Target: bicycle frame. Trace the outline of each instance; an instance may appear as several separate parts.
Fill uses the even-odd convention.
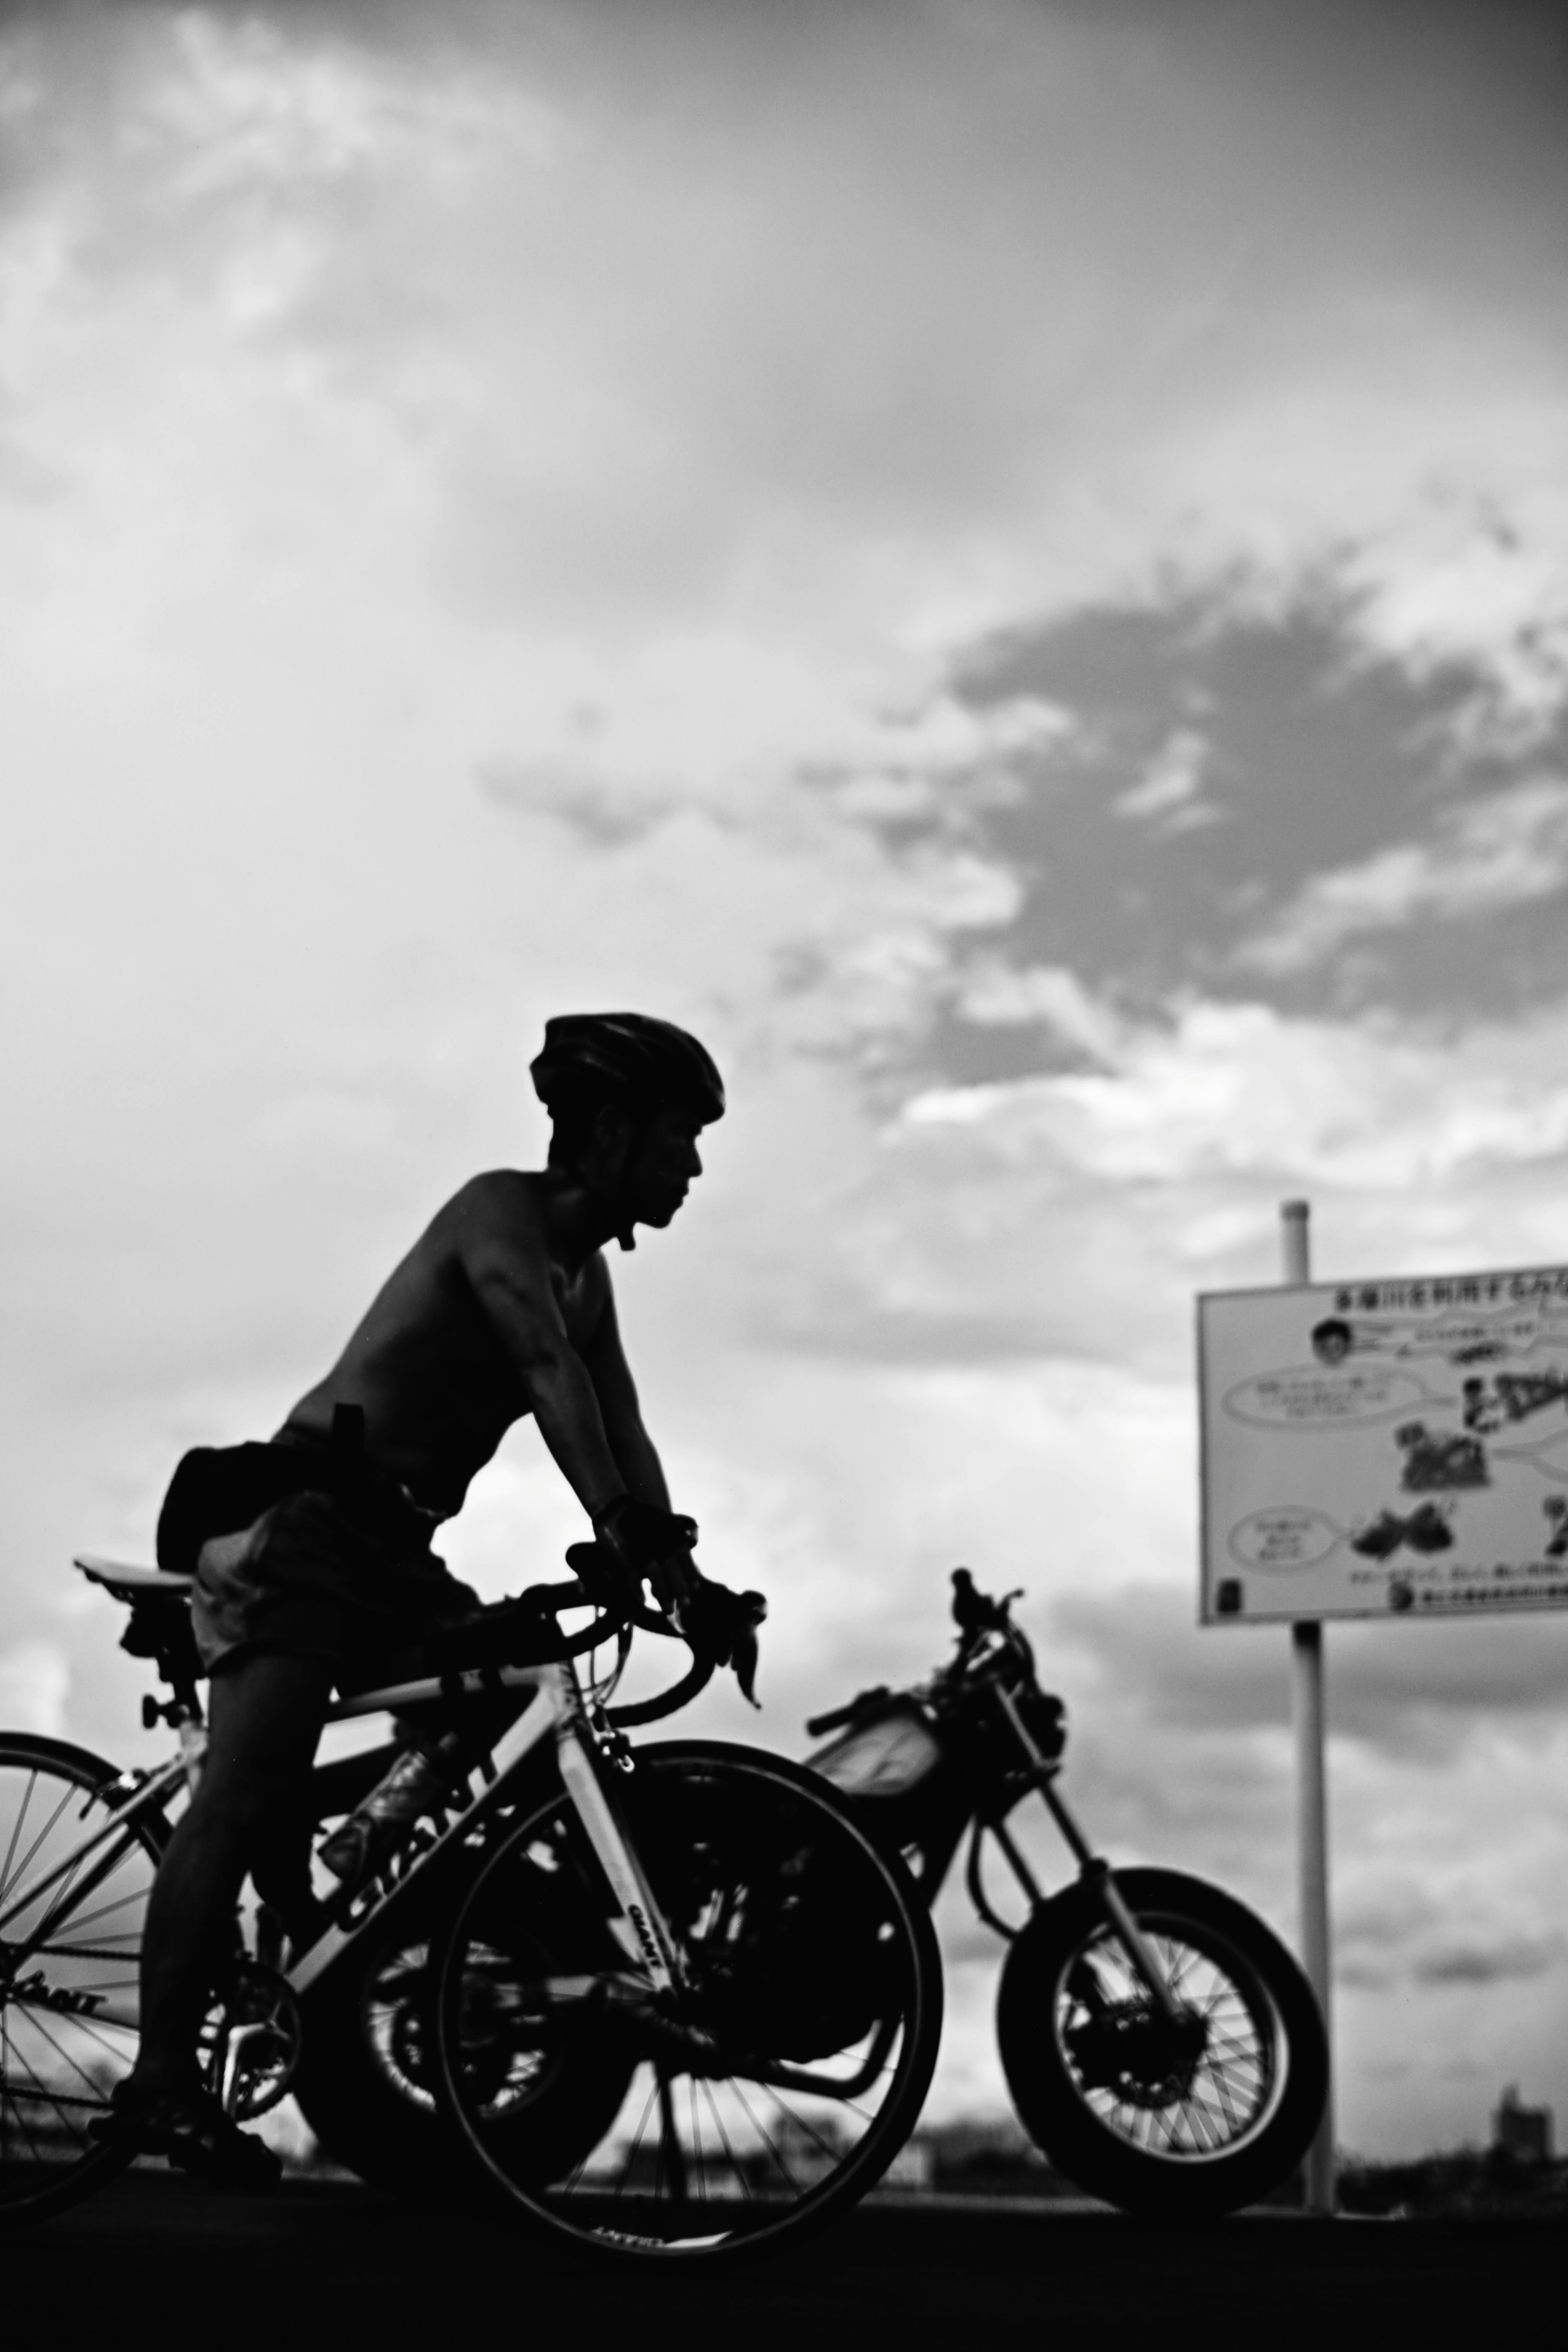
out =
[[[479,1670],[413,1681],[356,1695],[333,1706],[326,1720],[334,1722],[463,1696],[490,1696],[499,1690],[533,1691],[534,1699],[499,1738],[490,1756],[485,1785],[414,1858],[392,1891],[400,1893],[511,1796],[528,1758],[552,1736],[561,1782],[602,1868],[620,1912],[611,1927],[641,1977],[641,1989],[667,1992],[681,1982],[681,1959],[664,1916],[605,1786],[597,1759],[601,1750],[574,1669],[567,1664]],[[141,1816],[159,1811],[184,1780],[193,1782],[199,1766],[199,1726],[182,1725],[182,1753],[149,1774],[121,1776],[128,1793],[109,1822],[73,1847],[0,1915],[0,1928],[54,1885],[68,1890],[73,1905],[89,1894],[121,1857],[124,1830]],[[380,1913],[392,1893],[372,1888],[370,1900],[350,1922],[335,1924],[284,1973],[297,1996],[319,1981]],[[21,1956],[44,1943],[63,1916],[58,1902],[47,1912]]]

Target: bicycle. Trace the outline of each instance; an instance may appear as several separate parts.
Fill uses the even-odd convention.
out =
[[[1062,1703],[1040,1688],[1031,1645],[1010,1616],[1015,1593],[992,1601],[962,1569],[953,1575],[957,1654],[920,1686],[874,1689],[808,1724],[811,1735],[839,1734],[806,1760],[844,1798],[883,1851],[904,1860],[925,1902],[933,1904],[967,1829],[967,1886],[978,1916],[1009,1943],[998,1996],[997,2028],[1002,2065],[1020,2121],[1053,2165],[1087,2191],[1127,2210],[1154,2215],[1216,2216],[1262,2198],[1288,2176],[1314,2137],[1326,2103],[1329,2059],[1322,2016],[1304,1974],[1266,1925],[1219,1888],[1167,1869],[1113,1869],[1092,1850],[1056,1788],[1066,1736]],[[1048,1897],[1008,1827],[1008,1815],[1031,1792],[1040,1795],[1079,1867],[1077,1883]],[[998,1846],[1029,1906],[1028,1922],[1015,1930],[989,1902],[983,1877],[986,1839]]]
[[[631,1628],[601,1607],[586,1629],[564,1633],[560,1618],[588,1602],[581,1584],[548,1585],[441,1637],[441,1654],[411,1677],[340,1697],[330,1721],[391,1712],[401,1729],[391,1748],[317,1769],[317,1821],[341,1819],[416,1738],[463,1741],[436,1814],[402,1824],[308,1950],[286,1957],[265,1911],[215,1995],[204,2043],[205,2078],[236,2121],[256,2118],[297,2084],[340,2131],[390,2129],[416,2175],[453,2158],[512,2217],[606,2258],[721,2264],[779,2248],[843,2211],[876,2182],[915,2124],[935,2064],[941,2014],[941,1973],[929,1919],[905,1873],[817,1775],[781,1759],[723,1742],[665,1742],[632,1750],[624,1731],[684,1704],[712,1671],[698,1662],[663,1698],[618,1710],[580,1675],[579,1659],[613,1635],[623,1664]],[[83,1559],[78,1567],[132,1611],[125,1645],[155,1662],[173,1697],[143,1701],[144,1721],[173,1729],[175,1752],[152,1769],[123,1772],[83,1749],[27,1734],[0,1738],[0,2229],[47,2217],[106,2185],[131,2158],[89,2133],[134,2058],[141,1917],[174,1805],[198,1769],[204,1737],[184,1579]],[[360,2102],[379,2089],[393,2124],[368,2124]],[[399,1990],[377,2010],[390,1971]]]

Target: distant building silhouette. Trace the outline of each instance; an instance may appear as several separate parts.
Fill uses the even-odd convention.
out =
[[[1527,2163],[1547,2163],[1552,2158],[1552,2119],[1551,2108],[1525,2106],[1521,2102],[1517,2086],[1510,2084],[1503,2092],[1493,2119],[1493,2148],[1517,2160]]]

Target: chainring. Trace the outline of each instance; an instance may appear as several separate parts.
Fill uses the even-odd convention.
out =
[[[298,1998],[282,1974],[260,1962],[246,1958],[237,1963],[219,2000],[209,2010],[201,2038],[201,2053],[207,2086],[235,2122],[246,2122],[266,2114],[287,2095],[298,2062],[304,2036]]]

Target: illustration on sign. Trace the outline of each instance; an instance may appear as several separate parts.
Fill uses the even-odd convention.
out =
[[[1205,1533],[1203,1612],[1206,1620],[1248,1620],[1568,1606],[1568,1267],[1515,1273],[1209,1295],[1198,1301]]]

